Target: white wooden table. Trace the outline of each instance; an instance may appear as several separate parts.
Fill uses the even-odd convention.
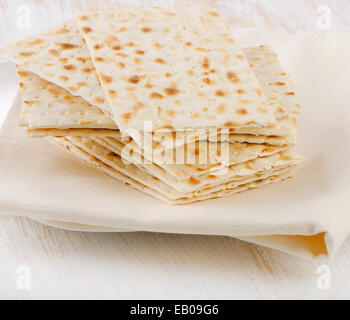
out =
[[[179,235],[140,233],[91,233],[66,231],[48,227],[27,219],[2,216],[0,222],[0,298],[61,298],[112,298],[116,299],[151,298],[203,298],[294,299],[350,298],[350,238],[344,245],[336,257],[330,262],[315,262],[305,261],[274,250],[264,248],[226,237]],[[256,25],[268,25],[285,30],[289,33],[307,31],[319,32],[330,31],[350,31],[350,0],[344,0],[284,0],[234,0],[225,2],[230,11],[230,17],[239,21],[248,18]],[[0,0],[0,45],[23,37],[56,24],[72,16],[72,12],[86,8],[103,8],[124,2],[109,0],[100,1],[86,0]],[[331,277],[331,289],[319,289],[317,269],[321,263],[329,266]],[[26,20],[22,19],[29,11],[31,16],[30,29],[26,29]],[[22,280],[26,274],[30,274],[30,283]],[[322,19],[322,15],[329,15],[329,24]],[[1,106],[0,113],[4,114],[7,106]],[[166,1],[153,1],[159,5]],[[7,93],[14,88],[6,88]],[[0,84],[3,89],[5,82]],[[172,3],[182,1],[168,1]]]

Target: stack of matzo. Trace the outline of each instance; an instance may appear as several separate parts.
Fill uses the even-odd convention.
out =
[[[120,181],[170,204],[183,204],[232,194],[293,176],[293,169],[302,159],[291,149],[296,143],[296,114],[299,110],[289,76],[283,71],[274,52],[267,46],[241,49],[230,35],[228,26],[214,9],[206,7],[170,8],[139,8],[89,12],[46,32],[8,46],[0,54],[16,64],[23,104],[20,125],[28,127],[28,135],[35,137],[49,136],[78,156]]]

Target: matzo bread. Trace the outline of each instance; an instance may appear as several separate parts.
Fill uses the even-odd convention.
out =
[[[218,186],[224,183],[244,179],[244,177],[279,168],[298,164],[302,160],[295,152],[289,151],[283,152],[269,156],[252,160],[227,167],[224,174],[220,174],[216,175],[208,173],[201,176],[197,179],[191,178],[184,180],[177,180],[165,170],[154,164],[134,164],[122,160],[120,150],[111,146],[106,147],[89,138],[71,137],[65,138],[83,149],[92,154],[97,158],[104,162],[108,162],[109,164],[122,162],[124,166],[132,168],[135,167],[150,174],[154,178],[152,183],[158,183],[157,181],[164,183],[172,189],[176,191],[175,194],[179,193],[184,194],[192,192],[200,192],[209,187]]]
[[[290,75],[285,72],[280,64],[277,54],[273,51],[271,47],[261,45],[257,47],[250,47],[242,49],[253,71],[264,89],[264,92],[268,100],[274,100],[274,96],[278,95],[279,106],[275,110],[276,104],[272,107],[276,118],[284,117],[286,114],[299,113],[300,109],[300,106],[296,100],[295,96],[294,87]]]
[[[61,24],[56,27],[21,41],[8,45],[0,50],[0,56],[13,62],[21,67],[25,70],[36,74],[40,77],[68,91],[75,96],[79,96],[92,105],[98,107],[105,112],[111,115],[109,106],[106,101],[97,75],[89,53],[83,39],[80,34],[76,23],[73,19]]]
[[[189,179],[191,177],[199,177],[205,174],[215,174],[216,170],[222,169],[223,167],[230,166],[250,160],[288,150],[286,147],[261,145],[257,144],[234,144],[227,142],[211,143],[206,141],[196,142],[188,145],[184,148],[176,150],[176,153],[170,152],[160,155],[153,154],[151,155],[143,153],[142,150],[137,148],[133,142],[125,142],[121,139],[106,137],[92,137],[93,140],[121,155],[129,161],[138,164],[152,164],[163,169],[175,178],[179,180]]]
[[[119,131],[115,130],[95,129],[84,129],[86,128],[78,129],[47,129],[28,129],[27,132],[29,136],[34,137],[44,137],[48,136],[55,137],[76,136],[80,136],[84,137],[88,136],[93,137],[119,137]],[[232,134],[228,136],[227,141],[229,141],[232,143],[252,143],[273,145],[282,146],[291,146],[296,144],[296,136],[294,135],[289,136],[285,137],[275,136],[256,136],[254,135]],[[218,141],[215,139],[211,140],[209,136],[208,141]],[[227,140],[219,140],[221,141],[225,141]]]
[[[153,130],[216,127],[263,126],[276,123],[274,115],[268,106],[260,85],[250,68],[241,50],[228,33],[228,28],[214,9],[180,8],[138,8],[88,12],[77,17],[81,32],[86,41],[117,124],[123,130],[133,129],[144,130],[144,121],[152,121]],[[194,9],[199,16],[194,19],[190,14]]]
[[[64,138],[55,138],[57,142],[85,161],[93,165],[107,174],[123,183],[131,186],[166,203],[173,205],[182,204],[186,204],[207,199],[218,198],[235,193],[241,192],[252,188],[256,188],[260,186],[292,177],[294,174],[290,167],[284,168],[279,171],[271,172],[271,175],[265,178],[260,176],[257,180],[233,187],[228,187],[208,194],[184,197],[175,199],[169,198],[162,192],[157,191],[157,190],[151,182],[148,186],[139,181],[152,181],[152,176],[146,174],[141,172],[137,175],[138,179],[134,179],[129,176],[129,171],[126,175],[120,171],[118,165],[110,166],[97,158],[88,152],[83,150],[79,147]]]
[[[46,128],[50,127],[59,128],[104,128],[117,129],[115,123],[98,108],[89,104],[79,96],[74,96],[64,89],[54,84],[43,79],[32,73],[27,71],[21,66],[17,66],[17,71],[19,82],[20,91],[23,101],[20,120],[20,125],[30,127],[39,128],[41,127]]]

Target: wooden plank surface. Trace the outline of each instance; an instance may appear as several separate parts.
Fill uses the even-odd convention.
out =
[[[179,235],[140,233],[115,233],[111,234],[97,233],[73,232],[50,228],[28,219],[9,217],[0,217],[0,298],[145,298],[246,298],[251,299],[264,298],[269,299],[280,298],[285,299],[350,298],[350,238],[344,245],[333,261],[306,261],[279,252],[226,237]],[[240,22],[249,19],[253,25],[270,26],[292,33],[303,32],[350,31],[350,0],[259,0],[222,1],[231,19]],[[134,1],[94,0],[1,0],[0,5],[0,45],[16,40],[54,25],[73,16],[74,12],[90,8],[105,8]],[[331,283],[330,289],[319,287],[323,268],[329,268]],[[330,24],[325,29],[320,18],[329,9]],[[22,19],[29,7],[31,20],[30,28],[26,30],[26,22]],[[165,1],[159,0],[152,3],[157,5],[187,2],[191,1]],[[31,282],[28,290],[21,280],[29,272]],[[149,1],[140,1],[146,5]]]

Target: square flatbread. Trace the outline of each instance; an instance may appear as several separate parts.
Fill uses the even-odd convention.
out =
[[[182,8],[169,7],[165,8],[138,8],[88,12],[78,17],[79,27],[89,49],[103,88],[117,124],[121,130],[150,130],[145,127],[145,122],[153,122],[151,131],[165,129],[175,130],[191,128],[214,128],[247,126],[258,127],[276,123],[273,113],[269,107],[260,85],[249,65],[242,51],[230,35],[228,26],[214,9],[205,7],[188,7]]]
[[[227,182],[218,187],[202,189],[202,192],[185,194],[178,193],[157,178],[133,165],[125,165],[117,155],[114,156],[113,160],[109,160],[100,155],[99,158],[95,156],[96,152],[88,141],[83,148],[74,141],[70,141],[64,138],[55,138],[56,142],[63,146],[70,151],[83,160],[89,163],[119,181],[136,189],[154,197],[168,204],[174,205],[187,204],[206,199],[218,198],[240,192],[274,182],[281,181],[293,176],[292,166],[287,166],[248,177],[235,182]]]
[[[74,96],[79,96],[91,105],[96,106],[111,116],[109,105],[106,100],[88,50],[84,41],[79,32],[76,22],[73,20],[69,20],[53,28],[15,43],[12,43],[0,49],[0,56],[11,61],[20,66],[23,70],[31,72],[37,75],[41,78],[58,86],[64,89]]]

